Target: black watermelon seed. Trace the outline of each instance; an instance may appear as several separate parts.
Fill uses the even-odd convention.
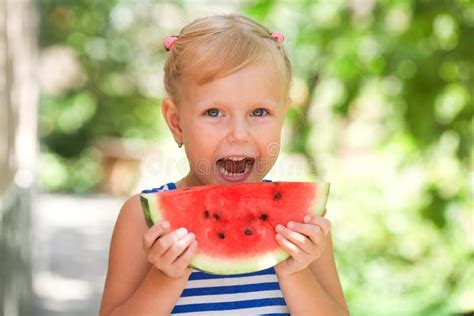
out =
[[[214,213],[213,216],[216,220],[219,220],[220,219],[220,215],[218,213]]]
[[[267,214],[262,214],[260,217],[260,219],[264,221],[267,220],[268,216]]]
[[[208,210],[205,210],[204,213],[205,218],[209,218],[210,214]]]
[[[219,233],[218,236],[220,239],[225,239],[225,234],[223,233]]]
[[[244,234],[247,235],[252,235],[253,231],[252,233],[252,230],[247,228],[247,229],[244,230]]]
[[[274,200],[276,200],[281,199],[282,195],[280,192],[277,192],[274,196]]]

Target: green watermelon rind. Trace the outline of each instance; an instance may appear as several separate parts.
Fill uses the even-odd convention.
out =
[[[198,251],[191,260],[190,267],[207,273],[224,275],[248,273],[259,271],[272,267],[286,259],[290,256],[284,249],[278,247],[278,249],[250,257],[235,259],[225,258],[207,255]],[[163,220],[161,210],[159,206],[159,199],[157,193],[142,193],[140,197],[143,210],[146,222],[149,227]],[[325,208],[329,192],[330,184],[327,182],[318,182],[316,196],[315,203],[311,208],[311,214],[319,216],[322,214]]]
[[[330,187],[330,183],[328,182],[318,182],[317,184],[317,188],[316,199],[313,206],[311,207],[312,211],[312,215],[321,216],[326,206],[327,201],[329,194]]]
[[[191,261],[190,266],[195,269],[211,274],[227,275],[236,274],[249,273],[263,270],[272,267],[286,259],[290,256],[287,252],[280,248],[263,254],[254,255],[252,257],[235,259],[221,258],[213,256],[212,257],[202,253],[196,253]]]
[[[146,222],[148,226],[148,227],[152,227],[155,223],[159,223],[162,219],[158,218],[161,213],[162,212],[157,212],[155,205],[157,205],[157,200],[155,196],[155,193],[143,193],[140,195],[140,199]]]

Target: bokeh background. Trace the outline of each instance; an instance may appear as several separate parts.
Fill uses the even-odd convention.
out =
[[[163,66],[167,54],[162,45],[165,36],[175,34],[187,23],[206,14],[241,13],[285,34],[285,47],[295,68],[291,107],[283,133],[282,154],[268,178],[282,180],[322,180],[332,182],[327,217],[332,221],[336,260],[345,295],[353,315],[470,315],[474,310],[474,182],[473,146],[474,2],[467,0],[382,0],[277,0],[253,1],[195,0],[169,1],[147,0],[0,0],[0,101],[0,151],[1,303],[3,315],[91,315],[97,312],[106,271],[108,245],[116,216],[126,196],[183,177],[188,169],[183,151],[178,149],[161,117],[160,102],[164,95]]]

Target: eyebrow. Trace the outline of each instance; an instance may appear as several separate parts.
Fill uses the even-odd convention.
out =
[[[204,108],[205,107],[226,104],[226,102],[222,100],[214,99],[210,99],[212,100],[207,100],[196,103],[196,106],[200,108]],[[278,107],[279,105],[280,104],[270,99],[262,99],[254,102],[252,102],[252,104],[259,105],[265,105],[269,106]]]
[[[261,100],[258,102],[256,103],[262,103],[266,104],[276,107],[280,106],[279,105],[279,103],[269,99],[263,99],[265,100]]]

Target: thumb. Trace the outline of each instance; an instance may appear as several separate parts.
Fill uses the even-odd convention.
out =
[[[321,216],[322,217],[324,217],[326,215],[327,211],[327,209],[325,208],[322,213]]]

